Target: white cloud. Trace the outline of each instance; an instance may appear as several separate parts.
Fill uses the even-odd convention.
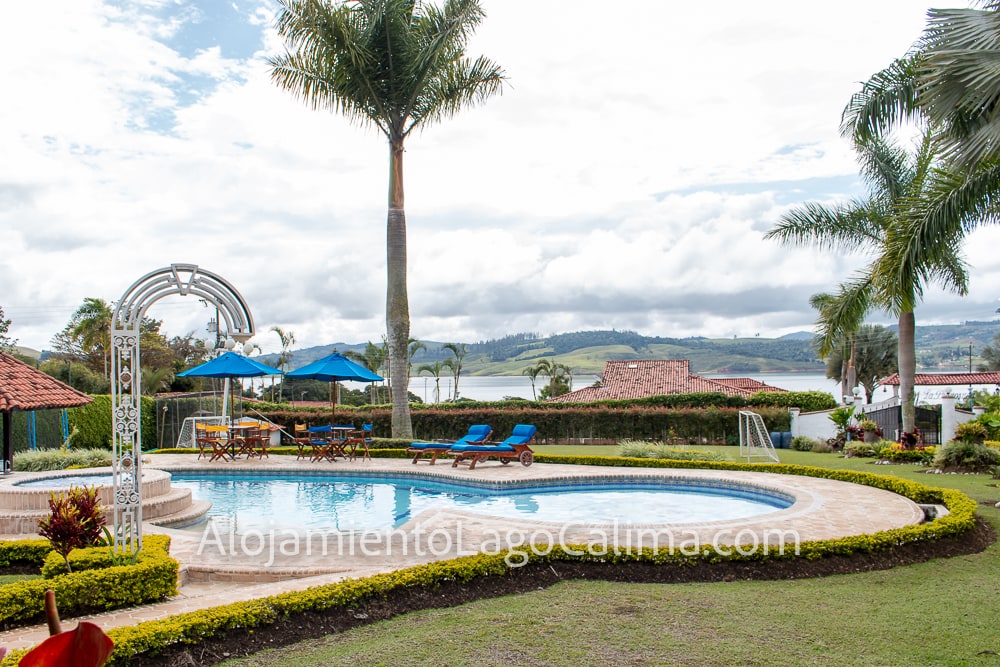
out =
[[[405,160],[413,335],[435,340],[474,340],[528,330],[544,333],[595,327],[631,328],[653,335],[776,335],[811,326],[808,294],[835,288],[862,260],[779,246],[761,238],[785,208],[810,197],[843,194],[855,170],[851,152],[837,134],[840,110],[860,81],[905,52],[922,30],[926,5],[912,0],[875,3],[723,2],[695,6],[645,0],[622,8],[593,0],[573,3],[482,0],[488,15],[470,48],[505,66],[511,82],[502,96],[410,138]],[[174,262],[194,262],[233,281],[255,311],[259,343],[270,352],[279,346],[272,325],[295,331],[299,346],[381,339],[384,330],[385,244],[388,151],[384,137],[325,111],[314,111],[271,83],[265,56],[282,48],[271,27],[277,6],[266,0],[219,9],[203,0],[129,2],[64,0],[14,5],[0,30],[0,56],[13,65],[1,73],[0,139],[6,150],[0,166],[0,300],[22,344],[44,348],[86,296],[116,299],[138,277]],[[997,230],[980,231],[988,243],[969,244],[973,295],[964,300],[929,289],[927,312],[942,319],[984,319],[1000,294],[1000,262],[989,254]],[[203,329],[207,316],[202,306],[175,299],[153,309],[171,335]]]

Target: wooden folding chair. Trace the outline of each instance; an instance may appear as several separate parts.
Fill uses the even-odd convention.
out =
[[[259,459],[269,458],[268,447],[270,443],[271,431],[271,425],[269,424],[262,423],[259,433],[259,444],[258,442],[259,451],[257,455]]]
[[[204,428],[208,436],[207,440],[212,448],[212,453],[209,462],[213,462],[216,460],[231,460],[234,458],[232,448],[234,444],[229,437],[229,430],[228,426],[222,425],[209,425]]]
[[[352,462],[358,455],[360,449],[362,461],[366,460],[371,460],[370,447],[372,443],[373,431],[373,424],[365,423],[360,430],[356,430],[352,431],[349,437],[349,457]]]
[[[238,447],[237,456],[246,455],[248,459],[252,458],[258,455],[256,449],[261,443],[261,430],[258,426],[253,428],[243,429],[241,434],[236,440]]]
[[[204,424],[199,424],[195,423],[195,442],[198,449],[199,450],[198,459],[201,459],[206,453],[206,449],[211,449],[212,447],[208,433]]]
[[[300,424],[296,423],[294,426],[293,439],[298,449],[297,461],[308,457],[307,448],[311,451],[311,439],[307,424]]]

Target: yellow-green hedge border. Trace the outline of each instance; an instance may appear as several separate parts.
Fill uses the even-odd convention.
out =
[[[168,555],[170,538],[163,535],[149,535],[144,538],[143,548],[135,564],[109,567],[62,574],[46,579],[31,579],[0,586],[0,624],[8,628],[41,620],[44,613],[44,592],[48,589],[54,590],[60,612],[67,616],[79,614],[81,610],[110,610],[153,602],[177,593],[178,562]]]
[[[778,553],[776,546],[744,555],[737,550],[691,555],[668,549],[621,549],[602,554],[595,554],[584,545],[557,547],[542,556],[528,550],[520,562],[574,560],[613,562],[643,562],[667,565],[689,565],[698,562],[744,561],[768,558],[803,558],[813,560],[828,556],[877,552],[910,543],[960,535],[975,527],[976,502],[959,491],[931,487],[915,482],[878,474],[783,464],[755,464],[673,461],[608,457],[567,457],[539,455],[536,460],[549,462],[621,466],[726,469],[810,476],[863,484],[895,492],[919,503],[943,504],[950,513],[931,522],[864,535],[801,543],[799,555]],[[126,664],[134,657],[145,653],[154,654],[176,643],[193,644],[231,630],[249,632],[289,614],[341,607],[347,609],[405,588],[433,588],[443,581],[467,582],[479,576],[505,576],[512,571],[507,553],[476,555],[416,566],[389,573],[186,613],[161,620],[144,622],[136,626],[110,629],[108,633],[116,644],[109,664]],[[14,651],[0,663],[0,667],[14,666],[24,651]]]

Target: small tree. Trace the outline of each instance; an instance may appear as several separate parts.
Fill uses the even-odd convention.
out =
[[[97,488],[72,487],[66,494],[50,493],[49,505],[52,514],[39,520],[39,534],[50,541],[53,549],[64,558],[68,571],[72,571],[68,558],[69,553],[74,549],[98,545],[106,522],[104,511],[99,502]]]
[[[3,307],[0,305],[0,352],[5,352],[10,353],[14,351],[14,348],[18,340],[10,338],[7,334],[11,323],[11,319],[4,319],[4,314]]]

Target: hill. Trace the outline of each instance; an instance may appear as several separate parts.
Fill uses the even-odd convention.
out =
[[[775,338],[749,338],[711,339],[703,337],[677,338],[646,336],[627,330],[599,330],[566,333],[543,337],[535,333],[518,333],[494,339],[467,344],[468,353],[463,362],[463,373],[476,376],[517,375],[543,357],[568,365],[578,374],[597,374],[602,372],[606,361],[612,359],[648,359],[681,358],[690,360],[692,372],[700,373],[823,372],[824,366],[811,347],[812,332],[798,332]],[[981,362],[977,355],[1000,331],[1000,321],[968,322],[958,325],[917,326],[916,331],[918,369],[925,372],[967,370],[969,362],[969,344],[973,347],[973,366]],[[339,343],[294,350],[290,368],[297,368],[328,354],[334,350],[364,352],[365,343]],[[452,358],[451,351],[441,349],[443,342],[423,341],[428,349],[419,351],[413,361],[414,366]],[[272,364],[277,362],[277,355],[264,355],[260,360]]]

